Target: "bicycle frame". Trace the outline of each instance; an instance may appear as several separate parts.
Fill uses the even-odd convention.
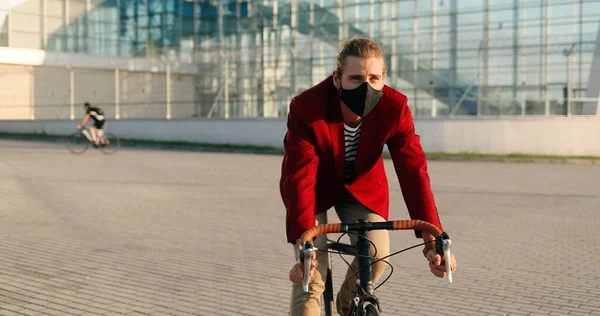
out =
[[[379,307],[379,301],[374,294],[372,278],[372,261],[370,253],[371,242],[366,237],[368,229],[359,229],[355,231],[358,238],[356,246],[344,243],[334,242],[328,240],[327,249],[336,250],[343,254],[351,255],[358,258],[358,275],[356,287],[355,301],[354,302],[359,311],[365,301],[368,301]],[[330,253],[328,253],[329,268],[327,274],[325,290],[323,294],[326,316],[333,316],[334,309],[333,298],[333,284]],[[365,220],[360,220],[359,223],[369,223]],[[351,307],[350,312],[353,312]]]

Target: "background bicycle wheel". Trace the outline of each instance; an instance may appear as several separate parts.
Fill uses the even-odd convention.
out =
[[[109,155],[115,154],[118,150],[120,146],[120,142],[119,138],[115,135],[111,133],[104,133],[106,139],[107,139],[108,143],[105,147],[100,147],[102,153]]]
[[[74,154],[82,154],[87,150],[89,146],[89,142],[87,138],[80,132],[75,132],[68,137],[66,141],[66,145],[70,152]]]

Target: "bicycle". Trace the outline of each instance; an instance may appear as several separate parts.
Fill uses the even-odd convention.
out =
[[[117,152],[120,146],[120,142],[119,138],[115,135],[111,133],[104,132],[104,134],[100,140],[100,145],[95,146],[93,142],[84,132],[84,130],[88,132],[88,136],[90,131],[84,128],[69,135],[66,140],[66,145],[70,152],[74,154],[83,154],[88,148],[92,144],[94,148],[99,148],[103,154],[111,155]]]
[[[449,235],[431,224],[423,221],[415,220],[400,220],[381,222],[372,222],[365,220],[360,220],[356,223],[345,223],[323,224],[314,227],[304,232],[301,237],[300,250],[300,260],[304,263],[303,288],[304,292],[308,292],[308,279],[313,251],[326,251],[328,255],[329,266],[326,279],[325,290],[323,294],[326,316],[331,316],[334,309],[333,298],[333,288],[331,264],[331,253],[335,250],[340,255],[345,254],[359,257],[359,267],[353,277],[357,275],[355,292],[347,316],[379,316],[381,311],[380,300],[374,295],[374,290],[380,287],[390,278],[391,274],[375,289],[373,287],[371,266],[375,263],[405,251],[433,242],[436,253],[444,257],[446,264],[447,281],[452,283],[452,273],[450,265],[451,251],[451,241]],[[427,242],[406,248],[374,261],[375,257],[370,256],[369,250],[372,243],[366,236],[367,232],[373,230],[416,230],[422,232]],[[314,247],[312,243],[313,238],[323,234],[330,234],[333,233],[342,233],[337,242],[327,239],[327,249],[321,250]],[[349,233],[355,233],[359,236],[356,246],[339,242],[344,235]],[[384,261],[390,266],[389,262]],[[369,280],[366,282],[361,280]]]

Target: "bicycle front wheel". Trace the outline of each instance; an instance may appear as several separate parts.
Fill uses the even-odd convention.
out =
[[[369,303],[364,306],[363,311],[361,314],[361,315],[366,316],[380,316],[380,315],[379,311],[375,305]]]
[[[100,148],[103,154],[112,155],[118,151],[120,146],[120,142],[119,138],[115,135],[111,133],[104,133],[105,143],[106,144],[101,144]]]
[[[76,154],[82,154],[88,149],[89,145],[89,140],[80,132],[76,132],[72,134],[66,139],[66,146],[71,153]]]

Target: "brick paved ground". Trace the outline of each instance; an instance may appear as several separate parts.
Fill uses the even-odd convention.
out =
[[[59,145],[0,141],[0,315],[286,315],[290,286],[286,277],[293,260],[291,247],[285,243],[283,212],[278,193],[278,172],[281,157],[248,155],[124,150],[112,157],[92,151],[76,157]],[[430,170],[441,217],[452,238],[459,266],[452,285],[431,275],[418,249],[393,258],[394,276],[378,291],[386,315],[600,315],[600,170],[599,166],[432,162]],[[394,218],[407,218],[392,166],[388,163],[392,193],[391,213]],[[392,233],[394,250],[415,243],[411,232]],[[344,266],[339,257],[334,257],[335,285],[339,286]]]

